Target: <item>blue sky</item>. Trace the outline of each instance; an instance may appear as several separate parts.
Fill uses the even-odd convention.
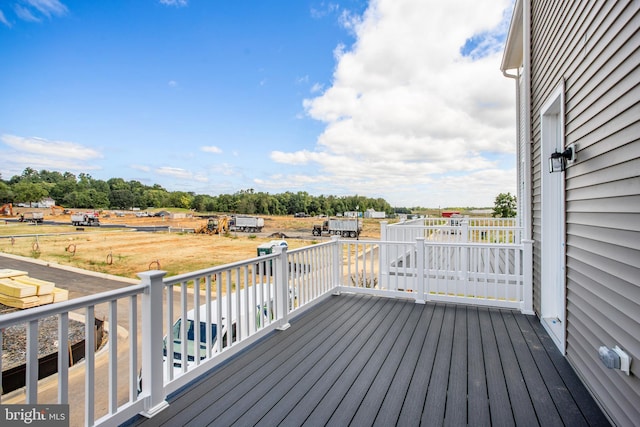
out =
[[[431,0],[346,0],[339,2],[308,0],[258,1],[138,0],[134,1],[10,0],[0,2],[0,173],[5,180],[29,168],[88,173],[96,179],[122,178],[161,185],[167,189],[215,195],[251,188],[271,193],[307,191],[311,194],[358,195],[384,198],[395,206],[491,206],[498,192],[515,191],[515,130],[514,83],[500,74],[499,66],[512,6],[512,0],[461,0],[446,2]]]

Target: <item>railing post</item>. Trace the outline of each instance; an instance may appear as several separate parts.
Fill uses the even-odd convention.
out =
[[[468,261],[468,252],[470,247],[467,243],[474,240],[469,238],[469,221],[466,217],[462,222],[461,226],[462,230],[463,241],[464,245],[461,245],[459,249],[461,251],[460,258],[461,265],[460,266],[460,279],[464,281],[465,287],[468,279],[468,272],[469,268]]]
[[[523,254],[523,293],[521,307],[521,312],[525,314],[534,314],[533,307],[533,240],[522,240]]]
[[[141,414],[146,417],[151,418],[168,406],[164,389],[163,378],[163,292],[164,288],[163,277],[167,275],[165,271],[154,270],[138,273],[142,283],[146,287],[142,299],[142,394],[146,395],[145,402],[145,409]]]
[[[287,247],[281,246],[275,246],[275,253],[279,255],[275,260],[275,264],[277,273],[275,276],[275,289],[274,291],[278,293],[277,302],[277,318],[281,319],[282,324],[276,328],[279,330],[285,330],[289,328],[288,316],[290,307],[289,303],[290,299],[288,281],[288,272]]]
[[[387,257],[387,244],[381,244],[379,248],[379,264],[381,281],[382,283],[382,278],[387,278],[388,276],[389,263]],[[381,221],[380,225],[381,227],[381,236],[380,238],[381,242],[387,242],[387,233],[388,221]]]
[[[341,243],[339,243],[339,236],[331,236],[332,246],[332,276],[333,282],[332,287],[334,288],[333,295],[340,295],[341,279],[341,260],[340,253]]]
[[[416,275],[417,293],[415,302],[421,304],[425,304],[425,237],[416,237]]]
[[[461,225],[462,241],[463,243],[467,243],[473,239],[469,239],[469,224],[468,219],[465,218],[465,219],[461,221]]]
[[[39,346],[38,341],[38,320],[34,320],[27,322],[26,329],[26,336],[27,350],[25,355],[26,359],[25,385],[26,387],[26,404],[37,404],[38,386],[38,350]]]

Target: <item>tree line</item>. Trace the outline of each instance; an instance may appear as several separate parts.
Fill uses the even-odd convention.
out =
[[[121,178],[111,178],[106,181],[92,178],[89,174],[81,173],[77,176],[73,173],[42,170],[38,171],[27,167],[21,175],[16,175],[7,180],[0,179],[0,202],[5,203],[36,203],[47,197],[53,198],[59,206],[72,209],[118,209],[179,208],[193,210],[200,212],[223,212],[256,215],[289,215],[297,213],[333,215],[349,211],[373,209],[377,211],[383,211],[389,215],[394,213],[394,208],[382,198],[370,198],[362,196],[314,196],[304,191],[273,194],[246,189],[232,194],[221,194],[217,196],[179,191],[169,191],[157,184],[149,186],[135,180],[126,181]],[[411,213],[407,208],[396,209],[395,213]]]

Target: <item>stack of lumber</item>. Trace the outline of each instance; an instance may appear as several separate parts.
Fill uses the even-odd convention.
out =
[[[0,269],[0,303],[11,307],[23,309],[34,307],[55,302],[64,301],[68,299],[68,291],[63,289],[57,288],[53,282],[38,279],[29,277],[27,272],[18,270],[6,269]]]

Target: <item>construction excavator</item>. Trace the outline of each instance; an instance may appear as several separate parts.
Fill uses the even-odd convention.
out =
[[[51,206],[51,215],[54,216],[58,214],[64,214],[68,213],[68,210],[65,208],[61,206],[60,206],[55,205]]]
[[[0,215],[7,216],[12,216],[14,215],[13,211],[13,207],[11,203],[9,203],[2,205],[0,208]]]
[[[206,224],[195,230],[195,234],[207,234],[211,235],[228,233],[229,229],[229,216],[222,216],[217,218],[209,218]]]

